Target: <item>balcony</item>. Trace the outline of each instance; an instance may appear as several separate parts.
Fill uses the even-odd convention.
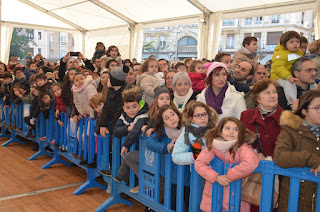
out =
[[[234,20],[224,20],[223,22],[223,26],[234,26],[235,23]]]
[[[181,53],[186,52],[197,52],[197,46],[178,46],[178,52],[183,52]]]

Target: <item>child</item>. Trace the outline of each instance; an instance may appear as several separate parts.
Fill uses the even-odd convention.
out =
[[[66,105],[66,110],[68,117],[72,117],[72,112],[74,104],[73,101],[73,94],[71,88],[72,88],[73,78],[78,69],[76,68],[70,68],[67,73],[64,77],[63,79],[62,90],[61,94],[63,103]]]
[[[63,114],[66,110],[66,105],[63,103],[61,94],[62,90],[62,85],[58,83],[53,83],[55,84],[52,84],[51,88],[53,96],[53,100],[54,99],[56,103],[55,112],[55,117],[59,125],[62,127],[64,126],[63,119],[60,115],[61,111]]]
[[[56,82],[53,72],[49,72],[51,71],[47,72],[46,71],[46,75],[48,82],[48,83],[52,85],[53,83],[57,83]]]
[[[142,97],[146,102],[149,105],[151,105],[154,99],[155,94],[154,93],[154,89],[158,86],[160,86],[160,83],[158,79],[155,75],[158,71],[158,61],[150,58],[145,61],[142,65],[141,69],[142,74],[138,77],[137,84],[140,88],[142,92]]]
[[[40,53],[36,55],[35,56],[33,62],[35,62],[38,67],[45,65],[45,62],[43,57]]]
[[[126,136],[123,146],[121,150],[121,156],[124,160],[120,167],[118,171],[118,177],[114,178],[119,181],[123,180],[127,183],[129,183],[130,167],[138,177],[139,169],[139,151],[128,152],[133,144],[139,145],[139,136],[141,132],[141,128],[148,123],[148,111],[149,107],[144,100],[141,100],[139,87],[133,86],[132,88],[126,89],[122,92],[123,108],[123,112],[121,115],[114,128],[114,137],[122,137]]]
[[[174,69],[178,72],[184,71],[187,72],[187,69],[185,64],[181,62],[179,62],[175,65]]]
[[[39,94],[39,90],[38,90],[36,85],[32,85],[31,88],[31,92],[34,97],[33,98],[30,107],[30,116],[24,118],[25,123],[30,127],[28,132],[26,136],[26,138],[29,137],[34,138],[35,136],[36,129],[35,126],[35,119],[37,116],[39,112],[35,110],[40,110],[39,106],[38,108],[39,100],[38,96]]]
[[[9,107],[10,103],[11,93],[11,87],[16,84],[18,83],[18,81],[15,77],[14,75],[13,75],[9,72],[4,72],[4,74],[2,76],[4,83],[2,85],[1,91],[3,98],[4,101],[6,106]]]
[[[97,94],[97,90],[95,86],[95,83],[91,76],[86,77],[84,73],[80,72],[79,72],[74,75],[73,79],[73,83],[74,83],[72,87],[74,103],[76,108],[80,115],[80,117],[85,117],[90,116],[90,118],[94,118],[94,110],[90,107],[88,103],[92,96],[93,96]]]
[[[204,81],[206,77],[205,70],[203,66],[203,62],[199,60],[193,60],[191,63],[191,64],[188,69],[188,75],[192,83],[192,89],[195,91],[202,91],[206,86],[205,81]]]
[[[36,74],[37,68],[37,66],[35,62],[29,62],[26,67],[24,71],[24,73],[26,77],[26,83],[29,83],[29,80],[32,75]]]
[[[227,67],[230,72],[232,69],[232,62],[231,55],[228,53],[220,52],[222,53],[218,53],[215,57],[214,62],[220,62],[224,63]]]
[[[182,117],[183,124],[186,128],[183,128],[181,133],[176,142],[175,147],[172,154],[172,158],[173,162],[179,165],[188,165],[193,164],[197,157],[200,153],[202,149],[204,149],[206,145],[206,141],[203,137],[207,130],[213,128],[218,120],[218,115],[216,111],[212,108],[205,104],[201,102],[195,101],[194,100],[189,102],[183,112]]]
[[[258,57],[256,54],[256,53],[258,49],[258,41],[256,37],[245,37],[242,43],[242,47],[235,53],[233,57],[232,68],[233,69],[240,63],[245,61],[246,62],[250,63],[253,67],[255,70],[255,68],[258,63]]]
[[[233,117],[224,117],[219,123],[216,128],[208,131],[205,135],[207,145],[205,149],[203,149],[195,162],[195,169],[199,175],[206,180],[205,186],[203,192],[200,208],[202,211],[209,212],[211,211],[212,190],[212,184],[217,182],[224,187],[223,192],[223,206],[222,210],[228,210],[229,200],[229,184],[234,181],[241,179],[251,174],[255,170],[259,163],[259,159],[254,152],[250,144],[254,142],[256,138],[255,134],[246,128],[241,121]],[[226,175],[220,175],[211,168],[210,163],[215,157],[217,157],[225,163],[230,163],[230,167],[233,164],[240,163],[237,165],[227,171]],[[240,211],[245,212],[250,211],[250,204],[241,201],[241,207]]]
[[[49,83],[48,82],[46,75],[43,73],[39,73],[35,75],[35,77],[36,85],[38,86],[38,90],[41,92],[45,91],[49,91],[50,95],[51,93],[51,84]]]
[[[100,58],[105,55],[106,55],[106,51],[105,46],[102,42],[97,42],[95,49],[94,55],[93,55],[92,59],[94,62],[95,58]]]
[[[113,45],[112,45],[108,47],[106,54],[108,58],[106,59],[108,60],[112,59],[116,60],[117,64],[122,66],[122,61],[121,56],[117,47]]]
[[[301,37],[301,42],[300,49],[304,54],[305,56],[308,46],[308,41],[306,37],[302,36]]]

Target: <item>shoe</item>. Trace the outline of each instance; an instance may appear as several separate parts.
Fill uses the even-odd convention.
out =
[[[139,191],[139,186],[137,186],[135,187],[130,189],[130,192],[133,193],[138,193]]]
[[[88,164],[88,159],[84,160],[83,160],[79,162],[79,165],[84,165]]]
[[[112,178],[114,179],[112,180],[114,180],[119,183],[121,183],[121,179],[117,176]]]
[[[54,144],[55,147],[58,148],[61,146],[58,144]]]
[[[92,162],[87,164],[86,163],[85,167],[90,168],[96,168],[97,166],[97,162],[95,161]]]
[[[27,134],[26,134],[24,138],[27,139],[27,138],[32,136],[32,130],[30,129]]]
[[[145,210],[143,211],[148,212],[156,212],[154,210],[148,207],[145,207]]]
[[[5,123],[7,122],[4,121],[0,123],[0,126],[5,126]]]
[[[18,128],[16,128],[13,130],[20,132],[22,132],[22,130]]]
[[[42,137],[40,137],[39,140],[42,141],[46,141],[46,136]]]
[[[76,159],[83,160],[83,158],[82,158],[76,154],[74,153],[72,153],[72,156],[76,158]]]
[[[110,170],[102,170],[98,171],[103,175],[106,176],[110,176],[111,178],[112,174],[112,171]]]
[[[53,153],[55,152],[49,147],[51,146],[46,146],[45,149],[47,152],[52,154]]]
[[[15,130],[16,126],[15,122],[13,125],[11,125],[9,129],[14,130]]]
[[[59,146],[61,147],[58,147],[58,150],[61,152],[66,152],[66,151],[63,146]]]
[[[55,139],[54,139],[49,143],[53,145],[55,144]]]
[[[11,121],[8,125],[8,126],[5,127],[5,130],[7,130],[11,129]]]

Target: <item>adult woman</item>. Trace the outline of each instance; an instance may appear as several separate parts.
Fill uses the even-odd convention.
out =
[[[195,100],[197,95],[198,95],[198,92],[194,92],[192,89],[192,83],[187,73],[183,71],[175,74],[172,81],[172,85],[174,93],[173,100],[174,103],[178,109],[179,112],[182,112],[184,109],[187,103],[192,100]]]
[[[177,74],[177,71],[175,70],[169,70],[165,75],[164,80],[165,78],[165,86],[169,89],[171,98],[173,95],[173,91],[172,84],[173,78],[176,72]]]
[[[315,171],[315,177],[320,170],[320,145],[319,141],[320,135],[320,91],[310,90],[302,95],[299,100],[298,108],[296,112],[284,111],[280,117],[281,131],[277,139],[276,146],[274,150],[274,155],[273,159],[276,165],[284,168],[293,167],[311,167],[311,171]],[[299,211],[315,211],[316,193],[316,186],[313,182],[304,181],[300,183]],[[286,211],[288,206],[288,200],[290,183],[290,179],[288,177],[284,177],[280,186],[280,195],[278,211]]]
[[[108,71],[103,71],[102,73],[101,71],[100,77],[100,81],[97,88],[98,93],[102,93],[103,97],[106,98],[108,87],[109,75]]]
[[[239,119],[242,111],[246,110],[245,101],[242,94],[236,90],[234,86],[227,82],[228,74],[228,70],[225,64],[218,62],[214,62],[209,65],[207,75],[207,87],[202,91],[197,100],[205,103],[214,108],[217,112],[219,116],[219,121],[224,117],[233,116]]]

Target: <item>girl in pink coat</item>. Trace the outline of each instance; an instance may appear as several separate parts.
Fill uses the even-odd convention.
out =
[[[255,134],[246,128],[241,121],[233,117],[224,117],[214,129],[207,131],[205,136],[207,143],[206,149],[202,150],[195,162],[195,169],[199,175],[203,177],[206,181],[200,207],[202,211],[209,212],[211,211],[212,194],[212,184],[217,182],[224,187],[223,192],[223,210],[228,211],[229,199],[229,194],[230,190],[229,185],[232,182],[248,176],[257,168],[259,161],[250,144],[254,142],[256,138]],[[220,175],[210,167],[210,163],[214,158],[216,156],[225,163],[230,163],[230,165],[238,163],[239,164],[228,170],[226,175]],[[245,212],[250,211],[250,205],[244,202],[241,202],[241,211]]]

